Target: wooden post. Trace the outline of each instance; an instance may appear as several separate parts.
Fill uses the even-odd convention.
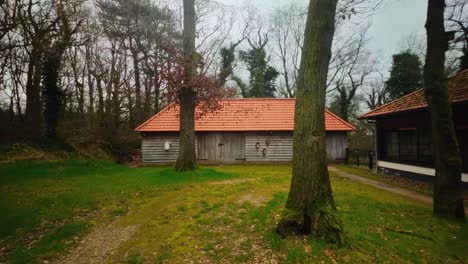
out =
[[[357,165],[359,168],[360,164],[360,154],[358,149],[356,149],[357,157]]]
[[[349,148],[346,148],[346,152],[345,161],[348,166],[349,164],[349,156],[350,152],[349,154]]]

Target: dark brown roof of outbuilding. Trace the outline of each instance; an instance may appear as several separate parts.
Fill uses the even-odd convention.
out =
[[[423,88],[418,90],[398,99],[380,106],[360,117],[363,119],[373,119],[380,116],[401,112],[425,108],[427,107],[427,103],[425,97]],[[465,70],[449,78],[448,83],[448,88],[449,98],[452,103],[468,101],[468,70]]]

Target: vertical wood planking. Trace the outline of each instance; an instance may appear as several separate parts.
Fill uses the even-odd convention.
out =
[[[245,138],[244,133],[224,133],[223,136],[223,162],[229,163],[233,163],[237,161],[244,160],[245,158]]]
[[[347,140],[347,136],[346,132],[327,132],[326,137],[326,147],[327,159],[331,161],[344,160],[346,157]]]
[[[235,132],[231,133],[223,132],[216,132],[210,133],[198,133],[196,139],[196,148],[197,156],[200,161],[206,161],[220,163],[233,163],[245,161],[258,162],[291,161],[293,156],[292,149],[292,132]],[[159,135],[146,136],[142,138],[142,150],[143,162],[148,163],[166,163],[175,162],[177,158],[179,145],[179,139],[177,134],[163,134]],[[346,159],[347,138],[346,132],[327,132],[326,137],[326,145],[327,159],[333,161],[338,160],[342,160]],[[164,144],[167,140],[171,143],[171,148],[168,152],[164,150]],[[263,155],[263,149],[266,149],[266,156]],[[259,149],[255,148],[258,141]],[[267,147],[267,140],[270,142]]]
[[[263,133],[257,132],[259,133],[246,133],[245,140],[245,157],[246,161],[259,162],[284,161],[292,161],[292,132],[281,132]],[[266,155],[262,155],[265,148]],[[267,146],[267,141],[270,143]],[[257,142],[258,144],[258,149],[257,146]]]

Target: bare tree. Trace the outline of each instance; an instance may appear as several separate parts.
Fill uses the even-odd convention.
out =
[[[451,50],[461,54],[462,55],[456,56],[451,56],[458,58],[458,71],[461,71],[468,68],[468,0],[448,0],[446,4],[446,8],[445,17],[448,31],[452,32],[454,34],[454,38],[452,44],[450,48]],[[452,62],[456,62],[457,60],[452,60]]]
[[[356,26],[362,31],[367,31],[369,25],[364,23],[368,17],[375,13],[382,5],[383,1],[361,0],[357,1],[353,0],[343,0],[338,2],[336,25],[336,32],[334,39],[332,50],[332,55],[329,66],[329,75],[327,79],[327,93],[330,94],[336,91],[336,83],[341,83],[348,75],[346,69],[353,60],[355,51],[349,48],[351,46],[357,49],[358,45],[352,45],[361,38],[361,34],[354,34]],[[282,81],[284,81],[284,87],[279,91],[283,96],[288,97],[294,96],[296,83],[303,40],[303,36],[306,14],[305,7],[294,5],[289,5],[275,11],[272,19],[270,31],[274,38],[272,49],[281,66]]]
[[[346,47],[343,49],[346,56],[341,58],[340,62],[341,64],[340,68],[341,74],[337,79],[333,87],[327,91],[337,93],[336,98],[338,107],[337,111],[342,118],[348,121],[349,120],[352,109],[353,102],[359,92],[358,90],[365,86],[367,81],[376,70],[377,61],[366,47],[367,39],[367,33],[369,26],[365,26],[360,31],[357,38]]]
[[[364,92],[363,98],[366,105],[370,110],[374,109],[378,107],[387,102],[387,98],[385,86],[385,79],[383,75],[383,74],[378,71],[376,72],[378,77],[376,77],[370,81],[370,82],[365,89]]]
[[[293,4],[284,9],[275,11],[271,18],[269,31],[273,40],[271,46],[273,53],[279,61],[281,68],[280,73],[284,82],[284,86],[281,85],[279,91],[282,96],[293,98],[295,95],[299,61],[300,61],[302,40],[303,37],[302,30],[305,24],[305,16],[301,15],[302,8]]]
[[[425,61],[424,60],[426,49],[426,41],[424,37],[424,35],[419,35],[415,32],[412,32],[401,39],[399,44],[401,52],[402,51],[408,51],[413,54],[415,54],[419,57],[421,61]]]

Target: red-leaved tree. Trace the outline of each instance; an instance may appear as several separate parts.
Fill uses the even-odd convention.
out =
[[[195,151],[195,119],[200,117],[201,115],[219,110],[222,106],[220,99],[233,96],[235,93],[233,89],[220,88],[218,81],[215,78],[202,74],[204,66],[203,61],[196,53],[189,58],[184,53],[177,50],[169,50],[168,53],[170,57],[163,66],[161,71],[162,77],[165,81],[166,88],[166,97],[168,102],[175,102],[179,107],[179,117],[180,121],[179,138],[179,152],[177,162],[175,167],[177,171],[186,171],[195,169],[197,165]],[[189,75],[186,69],[192,69]]]

